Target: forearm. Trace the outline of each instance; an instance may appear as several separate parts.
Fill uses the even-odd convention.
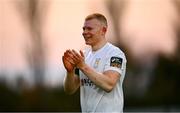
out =
[[[113,88],[115,84],[115,83],[109,76],[105,75],[102,73],[97,72],[92,68],[85,64],[84,66],[80,68],[83,73],[96,85],[107,92],[110,92]]]
[[[79,86],[80,82],[79,78],[73,73],[75,72],[67,72],[67,74],[64,81],[64,91],[69,94],[71,94],[75,93]]]

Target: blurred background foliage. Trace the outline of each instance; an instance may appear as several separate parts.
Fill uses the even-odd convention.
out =
[[[7,73],[3,71],[0,71],[0,111],[47,111],[70,112],[76,112],[80,111],[79,91],[73,95],[68,95],[64,93],[62,86],[53,87],[49,87],[43,83],[45,71],[46,58],[44,48],[45,48],[41,29],[42,25],[42,19],[46,13],[47,7],[48,2],[40,2],[39,0],[27,0],[23,2],[19,2],[15,3],[16,10],[20,13],[23,19],[26,19],[25,23],[27,26],[31,34],[30,41],[32,43],[31,48],[26,47],[25,51],[26,57],[32,76],[34,79],[34,86],[29,87],[24,78],[20,76],[16,80],[16,86],[10,85],[5,77]],[[161,111],[167,112],[176,111],[180,111],[180,92],[179,88],[180,84],[180,38],[180,27],[178,23],[174,27],[177,37],[177,46],[175,54],[170,58],[162,54],[160,54],[156,57],[155,62],[145,63],[137,63],[133,57],[132,53],[126,45],[122,43],[121,29],[118,26],[122,15],[127,3],[129,3],[124,0],[120,0],[117,5],[117,0],[105,0],[106,7],[109,12],[113,22],[115,31],[115,35],[117,39],[116,45],[122,49],[123,49],[126,54],[128,60],[127,69],[127,73],[124,82],[124,96],[125,100],[124,111]],[[178,14],[180,14],[180,4],[178,0],[171,1],[174,3],[177,10]],[[19,75],[23,75],[23,73],[13,73]],[[39,4],[43,3],[43,5]]]
[[[179,71],[180,64],[175,60],[169,60],[165,58],[161,57],[160,57],[157,65],[154,72],[155,78],[153,78],[153,82],[149,86],[146,92],[147,93],[141,94],[140,91],[136,90],[136,87],[128,87],[128,80],[127,82],[128,77],[125,78],[124,85],[125,107],[125,111],[166,111],[164,112],[173,111],[179,111],[180,101],[180,92],[179,88],[180,84],[179,82],[180,78],[179,73],[180,75],[180,69]],[[0,89],[0,111],[49,111],[72,112],[76,112],[80,111],[79,91],[73,95],[69,95],[65,94],[61,87],[52,88],[48,88],[44,86],[35,86],[31,88],[21,87],[26,84],[21,84],[24,81],[20,81],[20,87],[15,88],[8,87],[8,85],[4,83],[4,79],[3,82],[1,80]],[[129,72],[130,68],[128,68],[127,73]],[[174,76],[169,76],[169,75],[173,75]]]

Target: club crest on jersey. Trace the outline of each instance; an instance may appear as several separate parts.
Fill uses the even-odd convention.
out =
[[[122,58],[118,57],[111,57],[110,62],[110,66],[114,67],[121,68],[122,64]]]
[[[101,58],[96,58],[94,65],[94,68],[97,68],[100,62]]]

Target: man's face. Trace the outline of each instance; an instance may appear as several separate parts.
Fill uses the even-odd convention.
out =
[[[104,28],[101,22],[96,19],[93,19],[85,21],[83,28],[83,32],[82,34],[85,40],[85,43],[88,45],[94,46],[95,45],[100,41],[102,40],[102,36],[106,33],[104,31],[103,33],[103,28]]]

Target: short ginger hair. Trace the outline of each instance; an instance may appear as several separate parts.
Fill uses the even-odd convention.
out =
[[[86,21],[93,19],[96,19],[103,23],[106,27],[108,26],[106,17],[103,15],[99,13],[94,13],[89,15],[85,18],[85,22]]]

